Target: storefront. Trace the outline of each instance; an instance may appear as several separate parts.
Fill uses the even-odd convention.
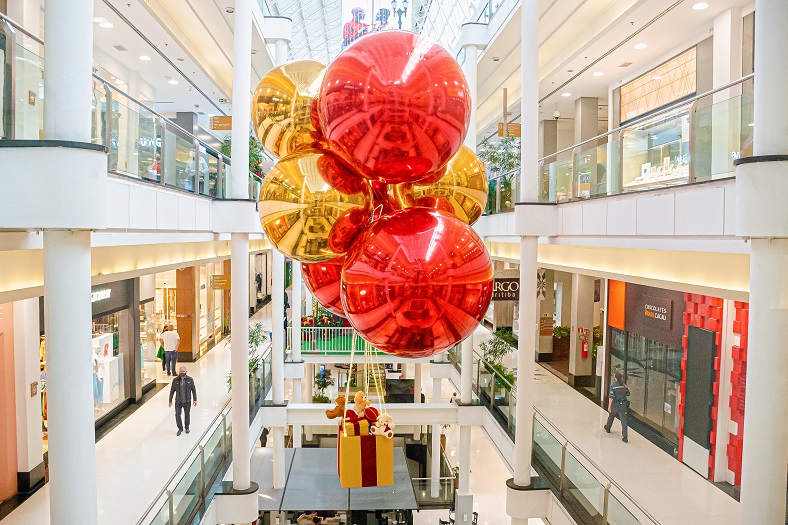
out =
[[[644,435],[668,451],[667,442],[677,458],[708,479],[738,485],[740,481],[741,445],[743,434],[748,307],[746,303],[710,296],[656,288],[612,280],[608,284],[607,369],[608,385],[616,372],[621,372],[630,391],[630,415],[646,426]]]
[[[151,305],[146,306],[145,314],[152,330],[158,336],[166,326],[170,325],[177,330],[181,340],[177,361],[193,362],[215,346],[229,331],[229,284],[230,274],[229,261],[225,260],[155,274],[155,295]]]

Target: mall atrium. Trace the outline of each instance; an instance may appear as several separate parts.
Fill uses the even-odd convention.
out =
[[[0,0],[0,525],[788,525],[788,342],[775,331],[788,326],[788,0],[57,0]]]

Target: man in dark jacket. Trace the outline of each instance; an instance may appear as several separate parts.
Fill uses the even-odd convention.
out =
[[[607,422],[603,429],[609,434],[616,415],[619,416],[622,426],[622,441],[628,443],[628,436],[627,413],[629,405],[627,398],[630,394],[628,387],[624,384],[623,375],[619,371],[615,375],[615,381],[611,384],[609,394],[609,414]]]
[[[180,436],[184,428],[181,417],[181,412],[185,412],[185,430],[187,434],[190,433],[190,409],[192,405],[197,407],[197,397],[195,384],[193,378],[187,375],[187,370],[185,366],[181,366],[177,377],[172,381],[169,399],[169,406],[172,407],[173,403],[173,396],[175,396],[176,409],[175,414],[176,423],[178,428],[177,435]]]

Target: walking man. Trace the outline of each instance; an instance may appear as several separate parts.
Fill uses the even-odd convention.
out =
[[[175,413],[176,424],[178,429],[177,434],[179,437],[184,429],[181,417],[181,412],[184,411],[185,421],[185,430],[187,434],[190,433],[190,410],[192,405],[197,407],[197,397],[195,384],[193,378],[187,375],[187,368],[181,365],[178,376],[172,382],[169,398],[169,406],[172,407],[173,396],[175,396],[175,402],[176,406]]]
[[[609,394],[609,414],[606,425],[603,428],[609,434],[614,420],[617,414],[621,420],[622,430],[623,442],[628,443],[627,413],[629,405],[627,398],[630,394],[628,387],[624,384],[623,375],[619,372],[615,372],[615,381],[611,384]]]
[[[179,335],[171,323],[161,335],[159,339],[160,343],[164,348],[164,359],[167,376],[175,376],[176,374],[177,353],[179,348],[180,340]]]

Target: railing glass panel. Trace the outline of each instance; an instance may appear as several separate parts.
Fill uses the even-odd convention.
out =
[[[196,507],[200,502],[203,493],[201,464],[202,458],[199,452],[193,460],[187,471],[172,491],[173,523],[180,523],[186,520],[194,511]]]
[[[610,493],[608,494],[607,513],[607,523],[610,525],[640,525],[641,522],[628,510],[623,505],[616,496]]]
[[[566,495],[575,500],[584,507],[587,512],[592,516],[596,514],[602,515],[604,511],[604,487],[571,453],[567,453],[565,459],[564,473],[565,485],[564,490]]]
[[[167,498],[163,503],[157,512],[149,523],[152,525],[167,525],[171,523],[170,516],[170,502]]]
[[[701,181],[724,177],[732,176],[734,171],[733,162],[741,156],[752,156],[753,118],[753,93],[746,93],[708,105],[697,104],[693,109],[692,126],[690,131],[691,143],[691,164],[694,181]]]
[[[14,137],[18,139],[37,140],[43,138],[43,107],[44,95],[43,72],[44,60],[34,52],[18,44],[15,46],[14,61],[14,96],[13,102],[14,120]],[[9,95],[5,100],[10,101]]]

